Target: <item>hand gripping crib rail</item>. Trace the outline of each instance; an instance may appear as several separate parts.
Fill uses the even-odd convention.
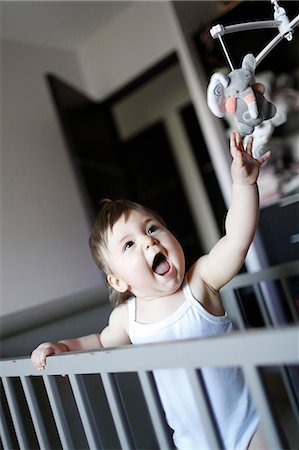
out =
[[[44,449],[71,449],[76,448],[103,449],[118,448],[130,450],[140,447],[137,441],[118,377],[124,374],[137,373],[132,396],[137,395],[138,385],[146,407],[142,416],[143,429],[152,428],[156,443],[152,448],[164,450],[173,449],[151,373],[155,369],[183,367],[186,371],[205,427],[211,448],[223,450],[217,427],[201,374],[201,367],[223,367],[236,366],[241,367],[262,420],[268,445],[271,450],[284,448],[262,378],[260,369],[280,366],[287,367],[298,365],[299,343],[299,327],[295,323],[286,326],[262,328],[246,331],[237,331],[222,337],[137,346],[129,346],[101,351],[62,354],[48,358],[46,370],[42,373],[36,371],[32,366],[29,358],[6,359],[0,362],[2,384],[1,421],[1,439],[4,450],[37,448]],[[240,275],[225,290],[224,296],[230,298],[239,286],[256,286],[262,282],[280,279],[286,299],[291,300],[291,293],[288,284],[289,277],[299,276],[299,264],[295,262],[256,273]],[[114,435],[114,445],[107,444],[107,432]],[[71,421],[71,403],[76,411],[77,421]],[[82,430],[84,440],[76,438],[79,426]],[[294,415],[298,415],[296,399],[292,398],[290,402],[295,404]],[[105,407],[109,411],[104,418],[101,412]],[[112,423],[107,425],[108,415]],[[290,397],[295,394],[288,389]],[[91,388],[90,377],[94,383]],[[111,425],[113,431],[107,431]],[[61,373],[68,375],[61,378]]]

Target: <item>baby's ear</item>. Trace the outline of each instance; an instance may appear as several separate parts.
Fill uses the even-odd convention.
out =
[[[119,278],[112,274],[108,274],[107,276],[107,280],[110,285],[117,291],[122,293],[126,292],[129,288],[128,284],[125,281],[120,278]]]

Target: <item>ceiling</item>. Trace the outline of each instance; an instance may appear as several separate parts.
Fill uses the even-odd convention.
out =
[[[37,0],[4,1],[0,0],[1,22],[1,38],[32,44],[72,49],[89,38],[136,0],[53,0],[49,1]],[[240,0],[230,1],[222,1],[216,0],[212,1],[196,0],[191,1],[181,0],[176,0],[174,4],[182,22],[190,28],[194,25],[198,28],[198,23],[205,21],[234,5],[238,4]]]
[[[69,0],[65,1],[51,0],[53,1],[1,1],[1,38],[20,41],[31,44],[53,46],[63,48],[73,48],[94,34],[100,28],[106,25],[109,21],[133,2],[124,0],[120,1],[108,0],[104,1],[100,0],[95,1],[73,1]]]

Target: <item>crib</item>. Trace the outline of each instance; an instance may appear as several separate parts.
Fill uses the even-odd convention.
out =
[[[229,335],[198,340],[190,340],[107,349],[102,351],[75,352],[48,357],[46,371],[40,372],[33,368],[29,358],[2,359],[0,363],[1,375],[1,441],[3,449],[95,449],[131,449],[165,450],[172,449],[171,431],[166,424],[152,374],[154,369],[184,368],[197,401],[198,409],[206,430],[210,448],[224,450],[201,373],[202,367],[223,367],[236,366],[242,369],[254,401],[262,420],[268,446],[272,449],[285,449],[284,434],[289,442],[289,448],[297,448],[299,440],[298,390],[299,386],[299,333],[297,309],[299,297],[298,290],[299,263],[297,261],[256,272],[240,274],[222,290],[222,296],[227,309],[237,329]],[[262,320],[261,326],[251,327],[244,311],[244,295],[253,298]],[[271,315],[271,297],[283,300],[285,316],[275,324]]]

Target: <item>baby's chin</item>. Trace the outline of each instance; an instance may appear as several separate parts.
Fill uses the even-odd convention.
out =
[[[184,275],[181,275],[180,277],[179,275],[175,283],[171,287],[168,292],[168,295],[172,295],[174,294],[182,288],[184,280]]]
[[[166,297],[174,294],[179,291],[182,287],[184,281],[184,277],[180,277],[176,282],[171,284],[171,286],[165,286],[157,288],[157,285],[150,293],[144,294],[141,292],[137,292],[133,293],[134,296],[141,299],[146,300],[152,300],[156,298],[162,297]]]

